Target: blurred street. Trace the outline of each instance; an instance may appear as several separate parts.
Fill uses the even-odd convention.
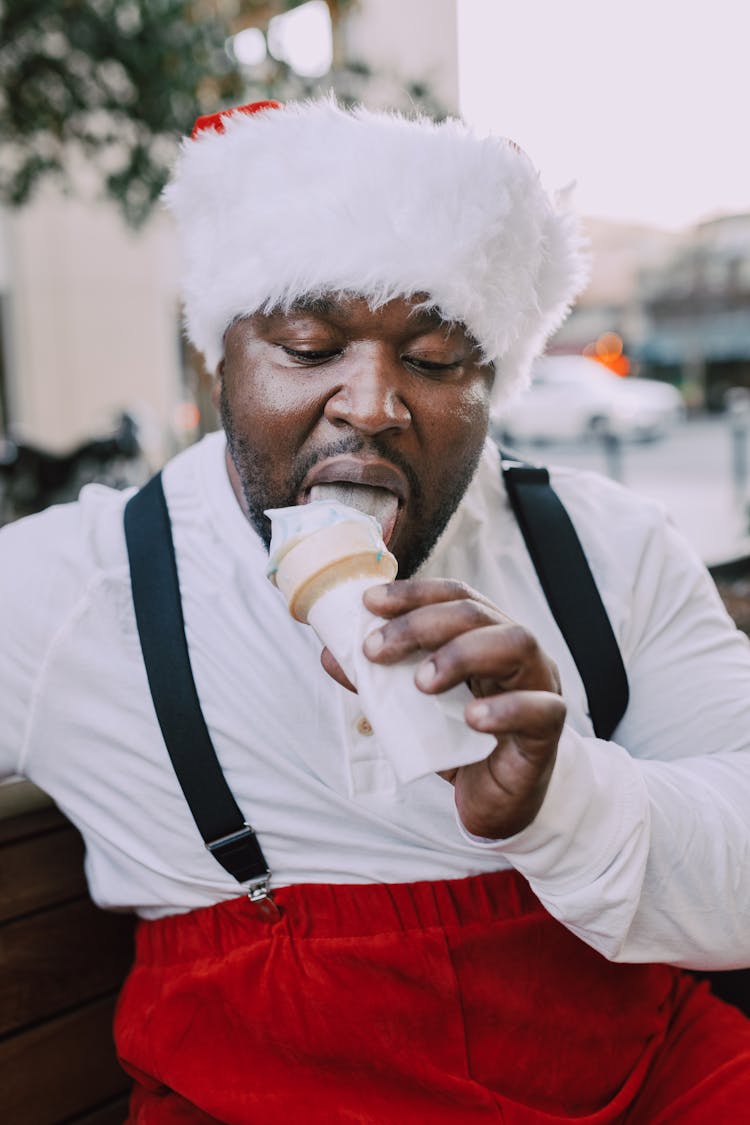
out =
[[[648,443],[624,443],[609,451],[599,442],[568,444],[559,443],[537,444],[516,443],[514,451],[537,464],[574,466],[614,476],[628,487],[663,504],[675,523],[708,565],[715,565],[750,553],[747,511],[747,481],[742,488],[736,477],[742,475],[742,458],[748,458],[747,438],[735,445],[728,415],[708,415],[693,418],[681,424],[665,439]]]

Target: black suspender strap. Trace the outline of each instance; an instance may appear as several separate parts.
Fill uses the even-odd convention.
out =
[[[124,522],[136,619],[149,685],[159,723],[174,770],[196,824],[212,856],[241,883],[250,882],[249,896],[256,901],[267,896],[269,870],[253,829],[247,825],[222,773],[200,706],[188,652],[171,527],[160,474],[156,475],[126,504]]]
[[[584,684],[591,718],[597,738],[609,739],[626,710],[629,696],[627,676],[617,642],[581,544],[566,510],[550,484],[547,469],[503,460],[503,474],[510,502],[552,613],[575,662]]]

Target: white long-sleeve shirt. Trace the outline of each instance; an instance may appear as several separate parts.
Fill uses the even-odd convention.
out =
[[[750,963],[750,649],[728,618],[703,566],[654,505],[597,476],[561,470],[552,479],[579,532],[623,653],[630,684],[630,704],[611,744],[593,738],[582,683],[548,608],[502,487],[497,453],[489,443],[469,491],[421,573],[462,579],[491,598],[505,613],[527,626],[559,666],[568,715],[549,791],[535,822],[511,839],[489,842],[468,837],[456,819],[452,788],[436,774],[399,786],[354,697],[330,679],[319,665],[320,645],[311,629],[294,621],[265,575],[267,553],[237,504],[226,473],[223,436],[216,433],[174,459],[163,475],[173,527],[190,654],[201,703],[224,774],[248,822],[254,826],[272,873],[272,884],[390,882],[460,877],[513,866],[525,875],[550,912],[591,945],[612,959],[667,961],[692,967],[733,967]],[[52,796],[84,834],[90,893],[104,907],[131,909],[150,919],[234,898],[242,889],[205,850],[167,756],[150,698],[134,618],[122,521],[125,495],[92,485],[78,501],[11,525],[0,532],[0,775],[24,774]]]

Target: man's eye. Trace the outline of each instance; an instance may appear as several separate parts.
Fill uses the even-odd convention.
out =
[[[282,345],[282,349],[285,354],[298,361],[309,364],[323,363],[337,356],[339,353],[336,349],[320,350],[309,350],[295,349],[288,346]]]
[[[439,374],[443,372],[455,371],[462,366],[462,359],[458,359],[450,362],[439,362],[416,356],[407,356],[403,357],[405,363],[414,368],[422,372]]]

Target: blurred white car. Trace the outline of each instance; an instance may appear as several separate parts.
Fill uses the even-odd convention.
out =
[[[648,440],[663,436],[685,415],[684,401],[675,386],[653,380],[618,376],[596,360],[581,356],[544,356],[535,362],[530,386],[520,397],[493,409],[492,428],[496,437],[505,442],[528,441],[578,440],[610,434],[625,440]]]

